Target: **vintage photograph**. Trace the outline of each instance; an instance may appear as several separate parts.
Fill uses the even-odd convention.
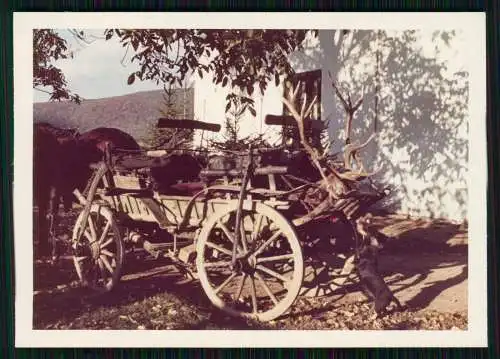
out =
[[[30,29],[32,44],[32,240],[23,242],[32,247],[31,329],[38,331],[107,330],[149,331],[178,330],[231,330],[402,331],[469,332],[471,217],[471,128],[484,126],[485,116],[471,111],[471,73],[477,65],[470,58],[471,31],[465,27],[413,28],[313,27],[218,26],[80,26],[35,26]],[[486,238],[478,237],[475,243],[484,247]],[[482,192],[483,172],[477,184]]]

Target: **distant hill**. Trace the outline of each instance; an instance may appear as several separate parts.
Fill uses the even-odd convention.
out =
[[[62,128],[78,128],[81,133],[98,127],[112,127],[120,129],[132,135],[137,141],[142,142],[145,138],[149,127],[155,125],[157,120],[161,115],[160,110],[164,101],[164,90],[141,92],[120,96],[99,99],[85,100],[79,105],[67,102],[54,102],[34,103],[33,110],[34,122],[46,122]],[[194,89],[177,89],[174,94],[173,99],[179,113],[184,114],[183,118],[194,119]]]

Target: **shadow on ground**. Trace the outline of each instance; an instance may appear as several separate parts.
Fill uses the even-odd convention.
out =
[[[406,294],[408,306],[415,309],[425,309],[446,290],[465,282],[468,276],[468,229],[466,224],[455,224],[441,220],[412,220],[389,216],[378,218],[376,222],[382,232],[394,238],[386,246],[380,261],[380,266],[385,276],[389,276],[394,285],[395,293],[401,292],[412,288],[411,295]],[[467,299],[466,286],[465,293],[457,293],[466,308]]]
[[[78,286],[73,273],[72,263],[68,260],[61,260],[56,266],[40,263],[36,271],[38,279],[35,284],[34,311],[33,326],[38,329],[187,329],[267,329],[266,324],[231,317],[214,308],[207,298],[198,282],[187,278],[179,273],[167,260],[129,261],[121,281],[113,291],[102,295],[96,295]],[[52,289],[45,283],[41,284],[44,279],[49,279]],[[75,283],[75,286],[67,285],[69,283]],[[49,275],[57,272],[57,276]]]
[[[387,283],[397,297],[405,303],[412,312],[431,308],[445,312],[459,311],[467,313],[468,244],[468,230],[466,224],[455,224],[442,220],[413,219],[392,215],[376,216],[373,221],[375,228],[391,238],[380,253],[379,262],[379,268]],[[303,312],[292,311],[288,316],[297,317],[306,313],[314,316],[336,308],[342,303],[366,300],[359,284],[346,282],[343,287],[338,288],[332,284],[332,279],[323,271],[308,285],[319,289],[326,294],[322,297],[327,304],[318,308],[307,309]]]
[[[127,257],[123,280],[111,293],[97,296],[89,294],[86,289],[78,287],[72,263],[68,258],[53,266],[40,260],[34,263],[34,283],[35,287],[33,324],[36,329],[255,329],[273,329],[273,325],[240,319],[228,316],[213,307],[197,281],[188,280],[165,260],[146,260]],[[380,268],[390,286],[398,297],[403,297],[411,312],[427,308],[429,304],[443,296],[444,292],[467,281],[467,227],[440,221],[410,220],[388,216],[377,217],[374,223],[380,231],[395,238],[386,244],[380,258]],[[323,298],[300,298],[288,313],[280,319],[289,321],[288,326],[299,325],[301,320],[323,321],[337,311],[343,311],[343,301],[353,292],[359,291],[359,285],[347,285]],[[466,309],[467,295],[466,291],[453,293],[452,297],[457,298]],[[444,300],[442,311],[448,311],[447,304]]]

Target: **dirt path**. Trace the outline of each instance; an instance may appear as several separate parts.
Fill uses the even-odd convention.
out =
[[[380,262],[381,268],[387,275],[386,279],[390,282],[393,290],[411,307],[442,311],[454,311],[467,312],[468,294],[468,256],[468,230],[466,225],[454,224],[445,221],[409,220],[397,216],[377,217],[377,223],[382,233],[394,238],[393,242],[388,244],[387,251],[382,257]]]
[[[434,329],[455,328],[466,329],[467,322],[467,227],[442,221],[410,220],[396,216],[375,217],[374,222],[379,230],[394,239],[387,243],[379,261],[381,270],[395,295],[410,308],[408,313],[394,316],[382,322],[370,322],[366,324],[370,308],[358,287],[348,288],[349,294],[333,295],[321,298],[300,297],[289,314],[270,324],[256,324],[227,317],[214,310],[196,281],[186,281],[170,264],[154,261],[130,261],[121,282],[114,294],[99,298],[89,298],[82,296],[81,289],[69,286],[76,278],[70,261],[63,261],[55,268],[43,263],[35,263],[34,328],[44,328],[135,329],[144,327],[154,329],[227,329],[238,328],[273,329],[277,328],[296,329],[376,329],[419,328]],[[421,313],[435,313],[440,319],[431,319],[423,325],[419,322]],[[61,307],[72,309],[64,312],[59,311]]]

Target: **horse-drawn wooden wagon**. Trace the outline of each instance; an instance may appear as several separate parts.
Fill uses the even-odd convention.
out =
[[[306,119],[312,107],[303,105],[299,112],[291,102],[284,101],[293,116],[267,116],[267,124],[297,126],[302,145],[276,148],[251,148],[243,152],[226,152],[219,156],[207,156],[207,151],[173,149],[153,156],[144,152],[107,149],[104,160],[93,166],[95,171],[84,193],[74,191],[83,207],[74,227],[72,238],[75,268],[82,282],[98,291],[110,291],[119,281],[127,247],[140,247],[155,256],[167,256],[177,265],[198,278],[209,300],[217,307],[233,315],[254,318],[263,321],[271,320],[285,313],[308,284],[303,282],[315,260],[338,269],[329,272],[328,276],[345,275],[346,265],[352,261],[364,238],[359,220],[371,205],[387,195],[387,191],[370,186],[368,192],[357,185],[370,174],[340,168],[327,156],[312,148],[305,135],[308,125]],[[159,126],[219,131],[220,126],[196,121],[160,121]]]

